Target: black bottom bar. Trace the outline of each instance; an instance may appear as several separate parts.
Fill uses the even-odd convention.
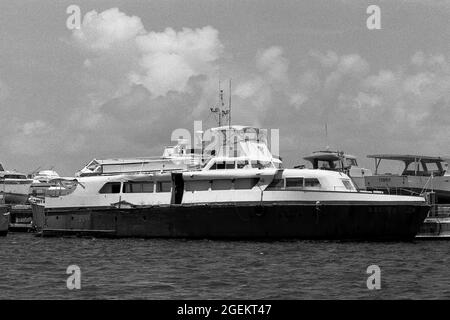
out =
[[[43,235],[73,234],[99,231],[96,236],[133,237],[151,238],[155,237],[178,238],[258,239],[291,238],[303,239],[356,240],[413,240],[429,210],[429,205],[366,205],[362,204],[350,205],[297,205],[289,204],[253,205],[237,204],[235,205],[207,205],[183,206],[179,205],[120,209],[116,208],[100,209],[58,210],[45,210],[46,226],[43,230]]]

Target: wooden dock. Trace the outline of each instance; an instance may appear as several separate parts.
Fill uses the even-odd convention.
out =
[[[10,209],[10,217],[9,232],[29,232],[33,229],[32,220],[32,212],[31,205],[12,205]]]
[[[450,207],[449,203],[444,205],[438,205],[431,211],[429,216],[425,219],[421,227],[419,232],[416,237],[416,239],[425,240],[445,240],[450,239]]]

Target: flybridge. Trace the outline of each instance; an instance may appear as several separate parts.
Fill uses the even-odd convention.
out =
[[[255,166],[260,165],[264,162],[274,163],[276,167],[281,167],[281,160],[277,157],[273,156],[267,146],[267,138],[264,130],[248,126],[221,126],[223,127],[212,128],[208,134],[202,135],[201,148],[200,150],[191,149],[188,142],[180,138],[176,146],[170,146],[165,148],[162,156],[158,157],[126,158],[94,159],[87,164],[83,169],[76,173],[76,176],[89,176],[140,173],[163,172],[174,172],[188,170],[199,170],[208,166],[213,159],[224,161],[244,160]]]
[[[217,158],[246,158],[251,161],[256,161],[275,162],[281,165],[281,161],[278,157],[274,157],[270,151],[267,144],[267,137],[265,131],[258,128],[247,126],[224,126],[222,127],[212,128],[211,131],[215,136],[214,141],[207,146],[205,152],[208,154]]]
[[[189,158],[176,160],[170,158],[156,157],[154,158],[140,158],[118,159],[94,159],[86,165],[83,169],[76,173],[77,176],[111,175],[125,173],[140,173],[160,171],[169,171],[184,170],[188,168],[189,164],[195,162],[195,158]]]

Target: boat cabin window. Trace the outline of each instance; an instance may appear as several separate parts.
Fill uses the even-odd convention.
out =
[[[216,163],[216,167],[218,170],[221,169],[225,169],[225,162],[221,161],[217,162]]]
[[[257,160],[259,161],[253,161],[251,162],[252,168],[264,169],[265,168],[271,168],[271,162],[267,161],[261,161]]]
[[[275,178],[271,183],[266,189],[267,191],[271,190],[292,189],[298,189],[307,187],[316,187],[316,188],[321,186],[319,180],[315,178],[291,177],[293,178],[284,178],[286,179]]]
[[[341,170],[348,169],[353,166],[357,166],[357,162],[356,159],[346,158],[345,160],[341,161],[342,160],[330,161],[325,161],[319,160],[314,166],[315,169],[320,168],[318,169],[329,170]]]
[[[26,179],[28,178],[24,175],[16,174],[5,174],[4,177],[6,179]]]
[[[235,189],[239,190],[246,189],[252,189],[258,182],[260,178],[239,178],[235,179],[220,179],[208,180],[186,181],[185,184],[185,191],[207,191],[211,188],[212,191],[219,190],[230,190]]]
[[[284,179],[280,179],[276,178],[272,180],[272,181],[267,188],[268,189],[280,189],[284,188]]]
[[[286,178],[286,187],[287,189],[292,188],[303,188],[304,183],[304,179],[302,178]]]
[[[156,185],[156,192],[171,192],[171,188],[172,184],[170,181],[158,181]]]
[[[237,168],[240,169],[244,168],[248,165],[248,161],[244,160],[238,160],[237,163]]]
[[[225,168],[228,169],[235,169],[235,162],[233,161],[227,161],[225,165]]]
[[[417,162],[411,162],[406,165],[405,169],[402,174],[403,175],[410,175],[415,176],[413,175],[422,176],[429,176],[433,175],[435,176],[439,176],[443,175],[444,172],[442,166],[440,162],[429,162],[419,161]]]
[[[211,185],[211,182],[208,180],[200,180],[196,181],[185,181],[184,185],[186,191],[208,191]]]
[[[346,179],[342,179],[342,181],[344,185],[347,190],[353,190],[353,187],[350,181],[351,180]]]
[[[423,165],[425,168],[425,172],[427,172],[429,176],[430,175],[436,176],[440,176],[444,174],[444,171],[440,163],[434,162],[427,162],[429,163],[424,163]]]
[[[304,186],[307,187],[319,187],[321,186],[319,180],[316,178],[306,178],[304,182]]]
[[[420,163],[418,162],[412,162],[408,164],[407,164],[403,173],[401,174],[404,175],[415,175],[420,171],[424,172],[423,171],[423,169]]]
[[[148,182],[127,182],[123,184],[123,193],[153,193],[154,189],[154,183],[150,181]]]
[[[318,164],[313,167],[316,169],[331,170],[337,169],[336,168],[336,164],[339,162],[327,161],[318,160],[317,163]]]
[[[346,167],[357,166],[357,162],[356,159],[346,158],[345,161],[345,165]]]
[[[99,193],[102,194],[120,193],[121,187],[121,183],[119,182],[108,182],[100,189]]]
[[[225,161],[217,161],[219,162],[214,162],[212,166],[208,169],[210,170],[223,169],[235,169],[236,167],[236,162],[234,161],[229,161],[223,162]],[[245,163],[242,166],[242,161],[238,161],[238,168],[243,168],[247,162],[243,162]]]

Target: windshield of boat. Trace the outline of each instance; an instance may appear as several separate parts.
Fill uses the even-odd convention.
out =
[[[20,174],[5,174],[4,177],[6,179],[26,179],[28,178],[24,175]]]
[[[327,170],[338,170],[342,169],[342,164],[340,160],[330,161],[326,160],[318,160],[317,164],[317,168]]]
[[[432,176],[440,176],[444,174],[444,171],[441,162],[436,161],[434,162],[430,162],[420,161],[414,162],[414,161],[409,163],[405,162],[405,168],[402,174],[403,175]]]
[[[348,169],[353,166],[357,166],[357,164],[356,159],[352,158],[343,158],[345,159],[331,160],[317,160],[317,168],[321,169],[330,170],[341,170]]]
[[[251,160],[252,161],[246,160],[215,160],[208,170],[231,169],[242,169],[255,168],[259,169],[270,168],[274,168],[274,166],[271,161]]]
[[[356,159],[352,158],[346,158],[345,161],[346,167],[357,166],[357,162]]]
[[[264,169],[265,168],[271,168],[273,167],[271,162],[269,161],[263,161],[257,160],[259,161],[251,161],[252,168]]]

